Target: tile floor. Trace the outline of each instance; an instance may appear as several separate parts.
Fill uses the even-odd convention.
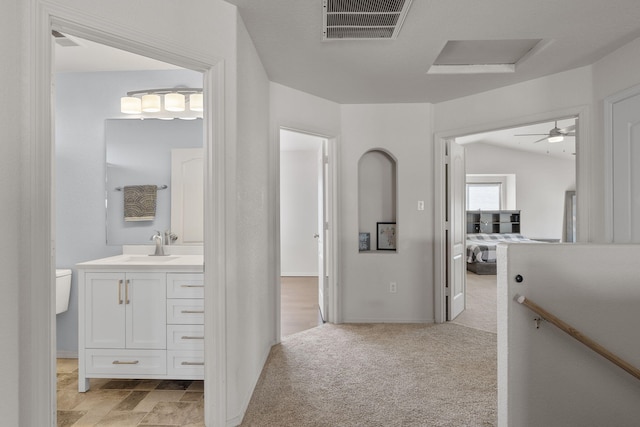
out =
[[[121,427],[136,426],[155,427],[159,426],[204,427],[204,392],[203,381],[179,380],[140,380],[90,379],[90,390],[85,393],[79,393],[77,389],[77,359],[57,359],[57,411],[58,427],[113,426]]]

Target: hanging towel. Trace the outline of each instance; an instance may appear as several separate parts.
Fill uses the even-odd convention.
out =
[[[125,186],[123,190],[124,196],[124,220],[129,222],[132,221],[150,221],[155,219],[157,195],[157,185],[136,185],[134,186]]]

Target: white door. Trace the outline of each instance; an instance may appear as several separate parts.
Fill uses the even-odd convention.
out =
[[[167,313],[166,290],[166,273],[127,273],[125,283],[126,331],[126,347],[134,349],[166,349],[166,317]]]
[[[447,148],[448,160],[446,169],[447,191],[447,214],[446,219],[448,224],[446,236],[447,240],[446,284],[447,300],[447,320],[453,320],[465,309],[466,275],[465,242],[466,238],[465,193],[465,151],[463,147],[453,141],[447,141]]]
[[[171,231],[178,236],[175,244],[202,244],[204,233],[204,193],[203,189],[204,183],[204,161],[202,148],[189,148],[187,149],[172,149],[171,154]]]
[[[612,107],[612,164],[613,218],[613,243],[640,243],[640,216],[640,174],[637,166],[640,162],[640,93],[614,103]]]
[[[85,348],[125,348],[125,288],[125,276],[121,273],[86,273],[85,280],[85,305],[79,308],[85,310]]]
[[[326,250],[325,243],[327,230],[326,223],[326,175],[327,164],[326,159],[326,143],[324,139],[317,153],[318,175],[318,226],[316,235],[318,248],[318,301],[322,318],[327,320],[328,299],[327,290],[328,284],[326,264]]]

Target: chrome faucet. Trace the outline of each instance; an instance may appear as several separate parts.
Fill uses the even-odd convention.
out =
[[[163,243],[163,237],[159,230],[155,232],[157,233],[152,236],[151,236],[150,240],[153,240],[155,243],[155,253],[149,256],[165,256],[164,252]]]

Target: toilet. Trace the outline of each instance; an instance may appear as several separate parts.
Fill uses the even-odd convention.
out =
[[[72,270],[68,269],[56,269],[56,279],[55,283],[56,291],[56,314],[59,314],[68,310],[68,307],[70,298],[71,280]]]

